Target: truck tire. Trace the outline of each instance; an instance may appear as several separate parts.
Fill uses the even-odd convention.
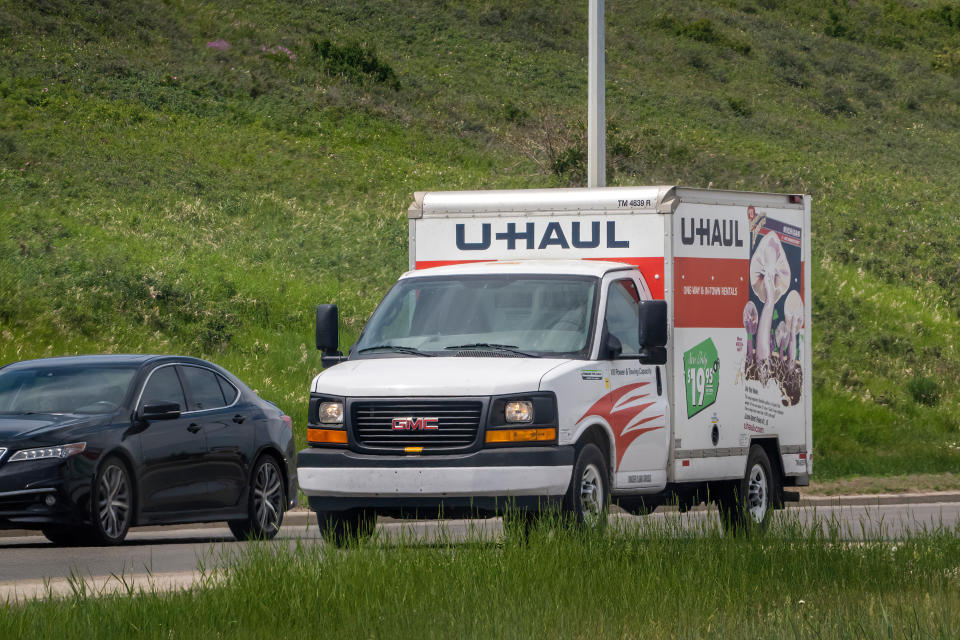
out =
[[[744,479],[729,483],[717,498],[717,504],[724,529],[735,535],[754,530],[764,531],[768,525],[770,513],[778,504],[779,482],[775,476],[769,458],[763,448],[754,444],[749,451]]]
[[[606,460],[598,447],[588,442],[577,454],[570,485],[564,500],[563,508],[577,523],[592,527],[603,527],[606,523],[608,506],[610,494]]]
[[[360,509],[350,509],[350,510],[331,512],[320,511],[316,512],[319,530],[325,542],[337,547],[345,547],[356,543],[360,540],[370,538],[374,532],[376,521],[376,513]]]

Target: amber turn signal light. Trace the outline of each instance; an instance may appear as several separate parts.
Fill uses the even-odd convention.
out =
[[[307,439],[309,443],[316,444],[347,444],[348,440],[346,431],[341,429],[307,429]]]
[[[556,428],[529,428],[527,429],[507,429],[487,430],[485,438],[486,443],[504,443],[523,442],[554,441],[556,438]]]

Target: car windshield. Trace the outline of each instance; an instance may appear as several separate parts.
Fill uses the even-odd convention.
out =
[[[136,367],[79,365],[65,366],[38,365],[33,367],[17,367],[0,370],[0,414],[109,413],[120,407],[136,373]]]
[[[403,279],[394,286],[374,313],[355,348],[356,353],[378,354],[395,353],[410,355],[409,350],[442,355],[454,355],[460,350],[495,350],[519,355],[560,355],[583,354],[589,347],[598,279],[584,276],[534,276],[530,275],[462,276],[451,277],[420,277]]]

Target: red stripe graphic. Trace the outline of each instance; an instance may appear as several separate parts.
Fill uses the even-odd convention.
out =
[[[643,412],[657,403],[648,401],[640,404],[633,404],[637,401],[648,397],[647,393],[628,395],[650,383],[643,382],[624,385],[608,393],[595,402],[577,422],[581,422],[586,418],[592,416],[603,418],[610,426],[614,434],[616,454],[615,469],[618,469],[628,447],[640,436],[651,431],[665,428],[665,424],[646,427],[639,426],[654,420],[663,418],[665,414],[642,416]]]

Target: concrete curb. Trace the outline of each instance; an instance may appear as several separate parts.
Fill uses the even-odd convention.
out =
[[[836,506],[889,505],[898,504],[947,503],[960,502],[960,491],[948,491],[944,492],[870,494],[832,496],[817,496],[801,495],[799,507]]]

